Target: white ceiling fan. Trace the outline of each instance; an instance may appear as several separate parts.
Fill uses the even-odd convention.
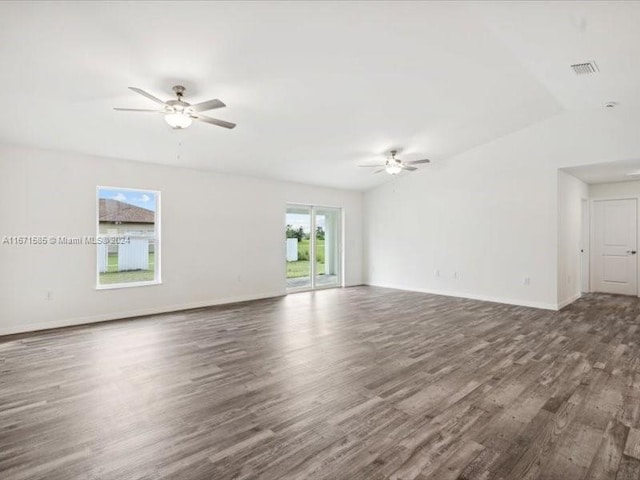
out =
[[[181,129],[189,127],[194,119],[207,123],[230,129],[234,128],[236,124],[202,115],[199,112],[220,108],[226,106],[222,101],[215,99],[199,103],[193,105],[183,100],[183,96],[186,89],[182,85],[177,85],[172,88],[178,99],[172,99],[165,102],[145,91],[139,88],[133,87],[129,87],[129,89],[144,96],[162,106],[159,110],[150,109],[114,108],[115,110],[122,111],[158,113],[163,114],[166,122],[174,129]]]
[[[395,175],[401,172],[402,170],[413,171],[417,170],[417,168],[411,165],[430,163],[430,160],[426,159],[410,161],[402,161],[396,158],[397,150],[390,150],[390,156],[382,163],[358,165],[362,167],[378,167],[379,169],[373,172],[376,174],[385,171],[391,175]]]

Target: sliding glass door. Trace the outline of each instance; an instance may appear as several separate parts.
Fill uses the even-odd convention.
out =
[[[341,223],[341,209],[337,208],[296,205],[288,205],[286,215],[286,261],[287,273],[286,282],[288,290],[306,290],[318,288],[336,287],[341,285],[341,246],[342,242]]]
[[[311,248],[312,238],[312,211],[311,207],[305,206],[288,206],[286,216],[286,255],[287,277],[287,289],[307,289],[312,288]]]

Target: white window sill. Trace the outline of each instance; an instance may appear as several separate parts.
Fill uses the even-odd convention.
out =
[[[162,285],[161,279],[156,281],[138,282],[122,283],[108,284],[100,285],[96,285],[96,290],[106,290],[117,289],[130,288],[150,286],[157,285]]]

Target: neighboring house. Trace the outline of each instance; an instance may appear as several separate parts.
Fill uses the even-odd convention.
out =
[[[146,209],[113,199],[99,199],[99,233],[102,235],[127,236],[140,236],[153,235],[155,228],[155,212],[151,210]],[[110,245],[107,250],[111,253],[116,253],[118,248],[117,245]],[[155,252],[155,241],[151,240],[149,246],[149,253]]]
[[[99,230],[100,234],[115,235],[142,235],[154,233],[155,228],[155,212],[147,209],[112,199],[99,199]]]

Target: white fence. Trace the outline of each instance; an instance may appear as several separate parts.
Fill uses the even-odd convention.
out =
[[[108,271],[108,257],[109,249],[107,245],[100,242],[97,246],[98,251],[97,256],[98,254],[98,267],[99,273],[104,273]]]
[[[118,271],[139,270],[149,270],[149,238],[130,238],[129,241],[118,246]]]
[[[286,249],[286,260],[291,262],[294,261],[298,261],[298,238],[287,238]]]
[[[149,254],[152,250],[153,244],[153,239],[146,236],[135,236],[123,235],[127,240],[121,244],[115,241],[122,237],[113,238],[113,243],[108,243],[110,236],[103,236],[104,242],[97,245],[98,265],[98,269],[100,273],[105,273],[109,271],[108,258],[109,260],[109,253],[116,253],[117,257],[117,271],[149,270]]]

